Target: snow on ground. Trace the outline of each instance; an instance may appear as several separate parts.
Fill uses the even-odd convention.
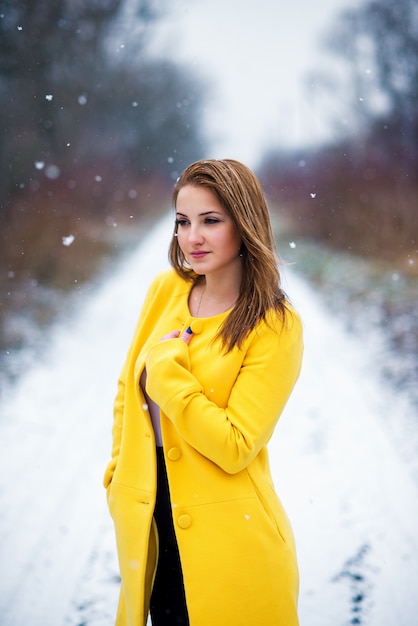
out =
[[[76,318],[45,334],[48,348],[37,364],[22,375],[16,387],[5,392],[0,408],[0,447],[3,469],[0,478],[0,622],[2,626],[110,626],[114,620],[118,591],[118,571],[111,523],[100,479],[110,451],[111,410],[118,375],[145,292],[153,275],[166,266],[166,251],[171,228],[168,218],[158,224],[138,250],[86,302]],[[379,383],[373,363],[373,352],[348,334],[305,283],[289,273],[286,288],[304,318],[306,347],[303,373],[270,444],[271,463],[276,485],[291,518],[297,539],[301,577],[300,610],[301,626],[414,626],[418,613],[416,582],[418,578],[418,486],[416,460],[407,442],[416,441],[416,416],[407,401]]]

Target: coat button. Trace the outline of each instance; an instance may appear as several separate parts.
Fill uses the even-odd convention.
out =
[[[194,334],[198,334],[202,332],[203,328],[203,323],[200,319],[196,319],[191,322],[190,326],[193,333]]]
[[[180,515],[177,521],[178,526],[183,529],[187,529],[191,526],[192,520],[190,516],[186,514],[181,514],[183,515]]]
[[[173,447],[168,450],[167,455],[168,459],[172,461],[177,461],[181,456],[181,452],[177,447]]]

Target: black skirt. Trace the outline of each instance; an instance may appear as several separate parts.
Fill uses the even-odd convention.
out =
[[[156,574],[150,604],[150,613],[153,626],[188,626],[189,622],[186,602],[180,558],[174,529],[167,475],[162,447],[157,447],[157,495],[154,516],[157,525],[159,540],[159,554]]]

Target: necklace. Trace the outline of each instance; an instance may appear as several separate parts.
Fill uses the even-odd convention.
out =
[[[206,284],[205,284],[202,289],[202,291],[199,298],[197,306],[196,313],[194,317],[199,317],[199,314],[203,298],[204,295],[206,290]],[[223,309],[225,311],[229,309],[232,304],[232,307],[236,302],[236,300],[234,300],[231,305],[228,305],[228,306]]]
[[[198,317],[199,315],[200,309],[202,302],[203,296],[205,292],[206,288],[206,283],[203,288],[199,299],[197,308],[195,317]]]

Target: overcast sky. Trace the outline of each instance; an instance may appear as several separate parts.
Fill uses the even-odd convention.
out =
[[[169,15],[158,28],[155,48],[173,59],[189,63],[199,75],[209,78],[215,89],[207,103],[205,124],[213,143],[212,157],[235,157],[254,167],[264,148],[271,145],[300,146],[319,142],[333,134],[328,111],[336,112],[339,105],[330,98],[326,101],[307,91],[304,85],[307,72],[320,70],[324,63],[324,56],[320,44],[323,34],[331,28],[336,15],[346,7],[353,7],[361,0],[171,0]]]

